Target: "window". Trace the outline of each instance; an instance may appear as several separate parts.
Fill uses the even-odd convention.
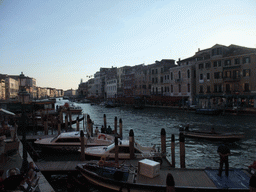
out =
[[[205,67],[209,69],[210,67],[211,69],[211,63],[209,63],[211,62],[207,63],[206,62]]]
[[[152,74],[154,74],[154,69],[152,69]]]
[[[210,73],[207,73],[207,78],[209,81],[210,77]]]
[[[239,78],[240,74],[239,76],[239,72],[240,71],[236,70],[234,71],[233,72],[233,78],[235,79]]]
[[[179,83],[179,92],[181,92],[181,85]]]
[[[220,92],[221,94],[222,90],[222,84],[214,84],[214,92],[216,93]]]
[[[186,91],[190,92],[190,84],[187,85],[188,90]]]
[[[243,64],[248,63],[250,63],[250,57],[244,57],[243,60]]]
[[[203,80],[203,74],[200,74],[199,80]]]
[[[231,71],[225,71],[225,77],[227,78],[231,78]]]
[[[155,78],[155,83],[158,83],[158,78]]]
[[[244,69],[243,72],[243,77],[249,77],[250,75],[250,69]]]
[[[231,60],[225,60],[225,66],[227,66],[231,65]]]
[[[203,86],[200,86],[200,89],[199,93],[203,93]]]
[[[171,72],[171,80],[173,80],[173,72]]]
[[[171,93],[173,93],[173,85],[171,85]]]
[[[212,56],[217,55],[221,55],[222,53],[222,48],[214,48],[216,49],[212,49]]]
[[[156,75],[158,72],[158,70],[156,68],[155,71]]]
[[[210,86],[207,86],[207,93],[210,93]]]
[[[154,83],[154,78],[152,78],[152,83]]]
[[[187,78],[190,78],[190,70],[187,70]]]
[[[202,63],[200,64],[199,65],[199,69],[203,69],[204,68],[204,64]]]
[[[163,77],[160,77],[160,82],[163,83]]]
[[[214,67],[221,67],[221,60],[217,60],[219,61],[214,61],[213,66]]]
[[[231,84],[226,84],[226,93],[230,93],[231,92],[230,85]]]
[[[249,88],[249,83],[245,83],[244,86],[244,92],[249,92],[250,91]]]
[[[240,64],[240,58],[236,58],[234,61],[235,64]]]
[[[220,79],[221,77],[221,72],[215,72],[214,75],[214,79]]]
[[[178,75],[179,80],[181,77],[181,72],[179,70]]]
[[[167,80],[169,80],[169,75],[167,75]]]

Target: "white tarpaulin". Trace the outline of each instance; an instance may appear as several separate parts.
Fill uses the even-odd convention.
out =
[[[7,115],[11,115],[15,116],[15,114],[7,110],[0,108],[0,114],[3,113]]]

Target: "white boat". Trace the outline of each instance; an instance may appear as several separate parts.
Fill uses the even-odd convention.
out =
[[[81,147],[81,143],[80,132],[76,131],[72,132],[68,132],[62,133],[59,135],[55,137],[47,138],[43,139],[39,139],[34,142],[36,144],[42,148],[47,149],[51,149],[63,151],[70,151],[77,152],[80,147]],[[85,135],[84,138],[85,147],[100,146],[105,146],[109,145],[114,142],[114,137],[110,135],[106,134],[98,134],[97,137],[89,137]]]
[[[102,146],[86,148],[85,151],[85,156],[86,156],[93,159],[100,159],[102,156],[107,158],[108,159],[114,159],[115,157],[115,143],[113,143],[107,146]],[[158,152],[156,152],[156,150],[154,146],[150,147],[146,147],[142,146],[135,142],[134,145],[134,151],[135,159],[142,159],[147,158],[152,159],[156,157],[160,157],[160,153]],[[118,152],[119,150],[118,157],[120,159],[130,159],[130,155],[129,140],[119,140],[118,143]],[[79,149],[79,152],[81,152],[81,149]]]

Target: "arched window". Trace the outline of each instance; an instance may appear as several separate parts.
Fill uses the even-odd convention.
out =
[[[190,70],[188,68],[187,73],[187,78],[190,78]]]

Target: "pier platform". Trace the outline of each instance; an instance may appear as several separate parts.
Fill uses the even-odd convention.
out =
[[[158,185],[166,186],[166,178],[168,173],[172,174],[175,182],[175,186],[178,191],[184,189],[191,189],[201,191],[205,190],[216,191],[222,190],[239,191],[249,191],[249,182],[251,175],[247,170],[235,169],[230,169],[230,174],[227,178],[224,173],[222,177],[217,176],[218,170],[216,169],[188,169],[174,168],[170,167],[168,162],[163,161],[163,163],[161,166],[159,175],[153,178],[147,177],[137,173],[136,179],[136,183]],[[54,172],[59,173],[76,172],[76,165],[88,162],[89,161],[57,161],[55,162],[38,162],[36,163],[39,169],[43,172]],[[138,167],[138,160],[126,160],[125,163],[126,164],[136,168]],[[128,180],[131,182],[133,181],[133,176],[131,173]],[[118,161],[121,163],[122,161]]]

